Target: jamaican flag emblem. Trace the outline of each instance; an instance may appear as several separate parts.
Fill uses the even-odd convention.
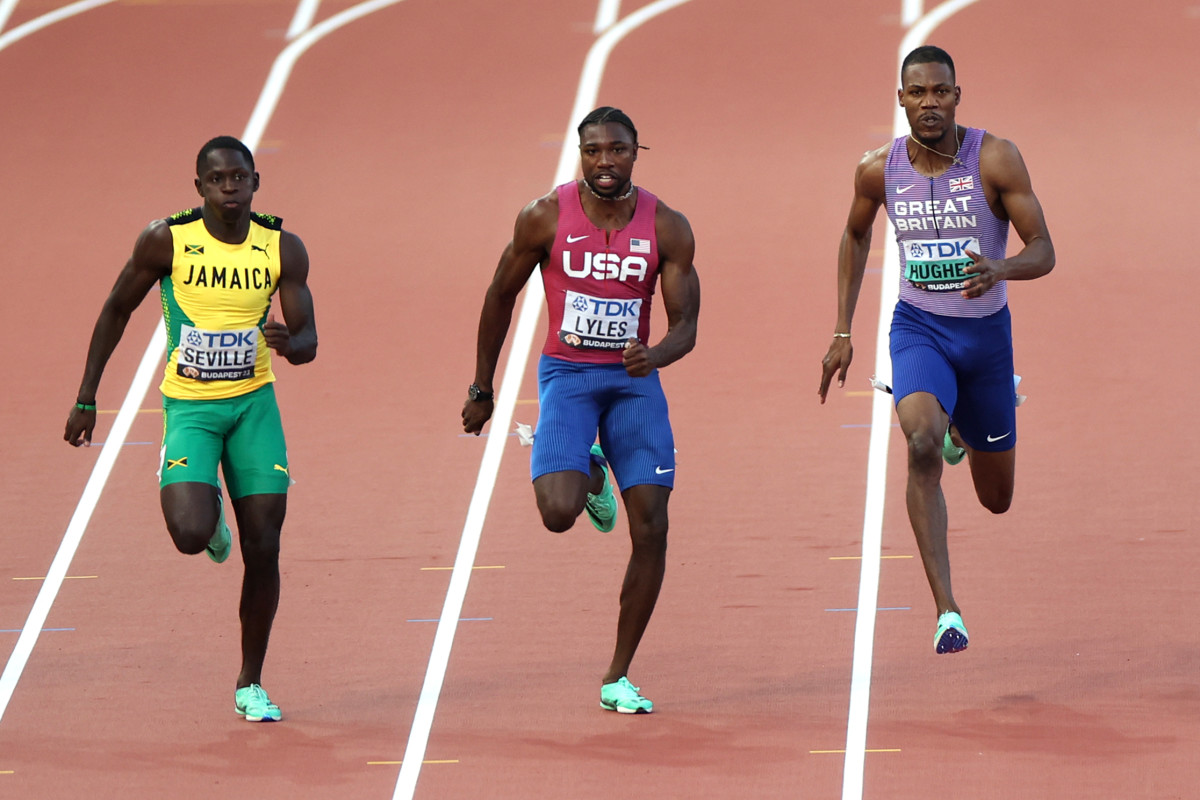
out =
[[[184,255],[204,255],[204,245],[189,244],[185,244],[185,248]]]

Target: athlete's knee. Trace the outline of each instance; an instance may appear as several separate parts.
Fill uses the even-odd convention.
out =
[[[1012,491],[1006,493],[1002,492],[987,493],[989,492],[978,493],[978,497],[983,507],[992,513],[997,515],[1005,513],[1010,509],[1012,502]]]
[[[198,519],[194,517],[185,517],[181,515],[169,515],[165,518],[168,531],[176,548],[182,553],[189,555],[194,555],[204,551],[216,531],[217,522],[215,518],[210,522],[206,519]]]
[[[910,434],[907,439],[908,460],[910,472],[925,473],[936,473],[940,475],[942,459],[943,440],[925,431],[917,431]]]
[[[250,531],[241,536],[240,548],[244,564],[247,569],[272,568],[278,565],[280,549],[280,533],[278,529],[265,529],[267,530]]]
[[[539,498],[538,506],[544,526],[552,532],[559,533],[565,532],[571,528],[582,511],[582,506],[578,507],[572,503],[566,502],[559,498]]]

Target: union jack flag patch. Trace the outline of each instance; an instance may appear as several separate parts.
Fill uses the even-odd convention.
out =
[[[650,241],[636,238],[630,238],[630,252],[633,253],[650,254]]]
[[[967,176],[965,177],[949,179],[949,188],[950,192],[957,192],[965,190],[974,190],[973,176]]]

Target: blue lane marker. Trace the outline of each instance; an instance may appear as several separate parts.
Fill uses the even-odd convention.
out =
[[[74,631],[77,629],[73,628],[42,628],[41,632],[51,632]],[[0,633],[21,633],[23,629],[0,629]]]
[[[850,611],[857,612],[858,608],[828,608],[824,611],[831,612],[845,612]],[[911,610],[912,607],[881,607],[876,609],[878,611],[907,610]]]
[[[470,621],[492,621],[494,618],[460,618],[459,622]],[[408,619],[407,622],[438,622],[441,620],[434,618],[436,619]]]

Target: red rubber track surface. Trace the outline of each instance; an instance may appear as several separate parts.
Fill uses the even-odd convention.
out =
[[[255,156],[263,180],[255,208],[280,215],[308,246],[321,342],[318,361],[299,369],[276,363],[295,485],[282,553],[283,593],[263,681],[286,714],[281,725],[247,725],[233,713],[240,566],[179,556],[163,530],[154,479],[162,421],[151,389],[45,625],[37,645],[0,724],[0,796],[18,798],[391,798],[397,765],[407,742],[436,624],[448,585],[454,559],[485,441],[458,435],[481,297],[520,206],[550,188],[596,11],[585,0],[406,0],[325,38],[300,59]],[[417,798],[840,797],[843,760],[845,742],[855,613],[858,580],[880,266],[882,221],[856,318],[856,357],[846,389],[817,406],[818,366],[835,319],[836,253],[859,155],[890,139],[901,29],[898,0],[839,3],[694,1],[638,29],[613,51],[598,98],[633,117],[645,145],[634,178],[690,218],[705,295],[697,351],[663,372],[680,456],[666,585],[630,676],[657,705],[650,718],[601,712],[597,685],[611,653],[628,529],[600,535],[584,523],[559,537],[542,530],[529,486],[528,452],[509,440],[478,553],[473,573],[416,794]],[[954,54],[964,94],[958,120],[1014,140],[1023,152],[1054,237],[1059,267],[1043,281],[1010,286],[1019,373],[1025,376],[1016,503],[997,518],[976,504],[965,466],[945,474],[956,594],[971,630],[971,649],[951,658],[932,654],[934,612],[904,509],[904,442],[892,433],[883,542],[883,561],[878,606],[877,629],[863,798],[1192,797],[1200,732],[1197,499],[1197,278],[1191,219],[1198,202],[1200,5],[1180,0],[1144,4],[979,0],[930,37]],[[295,9],[289,1],[112,3],[0,50],[5,185],[0,416],[6,456],[0,461],[0,629],[20,629],[45,575],[99,450],[70,450],[60,440],[98,308],[144,223],[196,203],[191,162],[207,137],[242,133]],[[151,296],[133,318],[100,388],[101,411],[117,409],[159,317]],[[514,418],[537,420],[532,369]],[[19,3],[8,30],[55,5]],[[318,21],[350,5],[323,2]],[[98,442],[114,418],[101,413]]]

